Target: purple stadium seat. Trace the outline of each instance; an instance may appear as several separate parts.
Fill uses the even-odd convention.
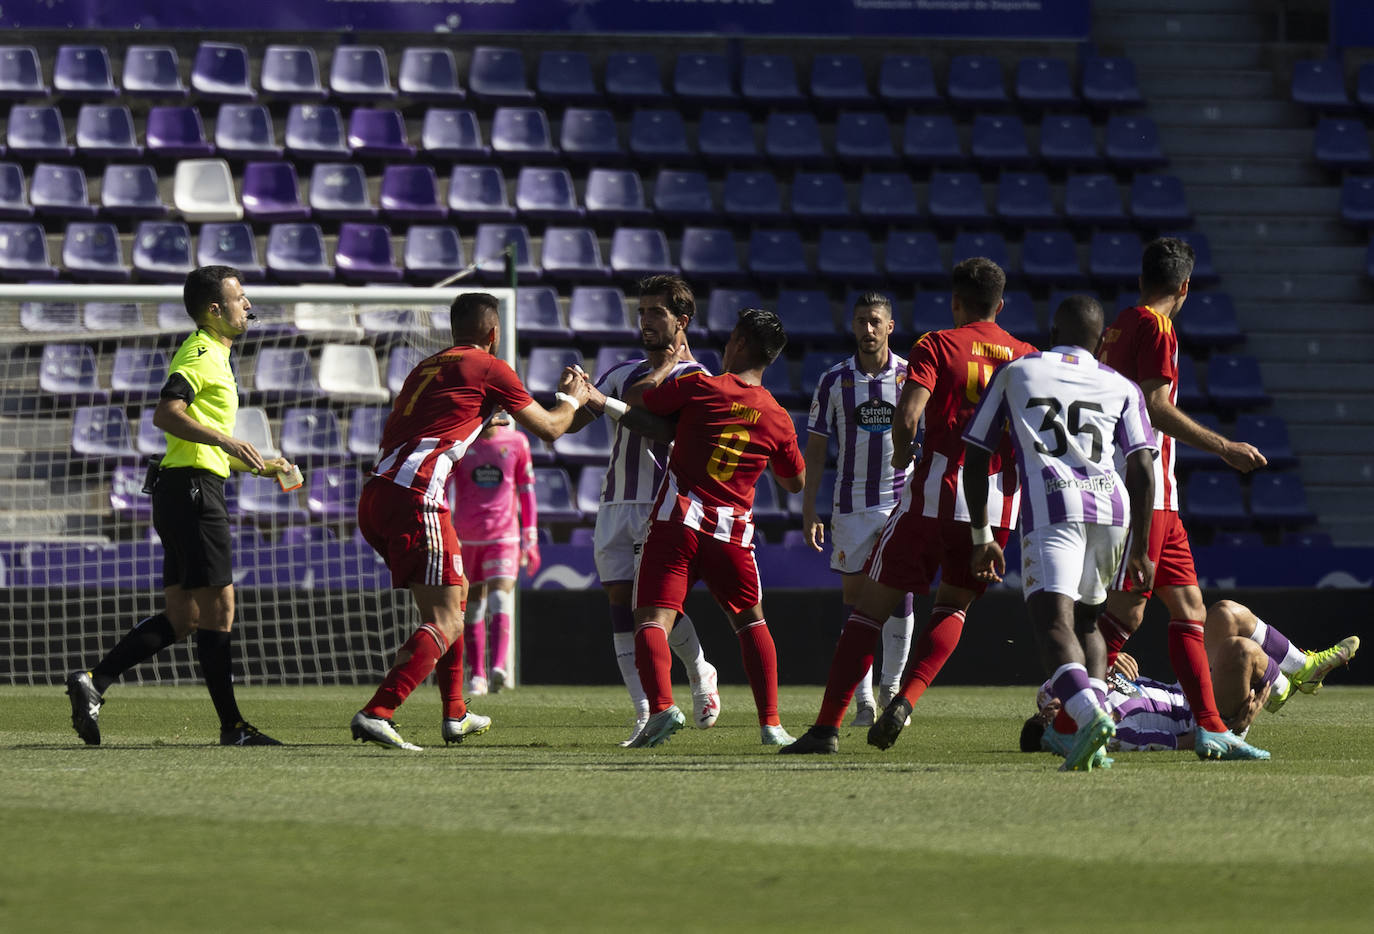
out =
[[[221,155],[227,158],[252,159],[270,159],[279,158],[284,150],[277,143],[271,118],[266,107],[258,104],[225,103],[220,106],[215,125],[215,145]]]
[[[127,282],[131,277],[131,270],[123,261],[118,232],[113,224],[104,222],[73,222],[67,226],[63,244],[62,263],[70,277],[83,281],[108,282]]]
[[[987,109],[1005,106],[1008,100],[1004,84],[1001,62],[995,56],[959,55],[950,59],[947,87],[951,103],[966,107]]]
[[[1259,449],[1265,456],[1271,469],[1281,469],[1296,466],[1298,461],[1293,449],[1286,423],[1279,416],[1242,413],[1237,416],[1234,433],[1235,440],[1250,443]]]
[[[851,214],[848,193],[842,177],[835,172],[797,172],[793,177],[791,189],[791,213],[797,220],[818,223],[848,220]]]
[[[692,154],[682,116],[677,110],[665,109],[639,109],[632,114],[629,127],[628,148],[633,157],[658,163],[675,163],[689,160]]]
[[[431,108],[425,112],[421,133],[421,149],[428,155],[439,158],[484,158],[490,155],[491,149],[483,143],[480,127],[474,111],[440,108]]]
[[[49,88],[44,83],[38,52],[33,47],[13,46],[0,46],[0,99],[22,100],[49,97]]]
[[[996,212],[999,218],[1011,224],[1026,226],[1053,224],[1060,220],[1055,208],[1049,180],[1042,172],[1003,172],[999,179],[995,197]]]
[[[1024,166],[1032,162],[1025,127],[1018,116],[980,114],[975,116],[972,127],[970,151],[975,162],[985,166],[1014,168]]]
[[[775,112],[769,114],[765,124],[764,151],[770,160],[787,165],[813,165],[826,163],[829,159],[815,115],[808,112]]]
[[[309,191],[309,204],[314,215],[319,218],[346,219],[370,219],[377,217],[377,209],[371,200],[364,171],[360,165],[349,163],[318,163],[312,169]]]
[[[757,106],[795,106],[803,104],[806,99],[798,85],[795,63],[788,54],[746,54],[741,62],[740,85],[741,96],[747,101]]]
[[[1077,246],[1072,235],[1065,229],[1026,231],[1022,247],[1022,271],[1027,281],[1033,284],[1056,284],[1070,288],[1083,284],[1084,279],[1078,256]]]
[[[74,150],[68,143],[64,124],[60,113],[55,106],[43,106],[13,105],[10,110],[6,138],[6,144],[11,155],[29,159],[70,157]]]
[[[646,205],[642,182],[637,172],[629,169],[616,169],[594,168],[588,172],[584,197],[585,209],[589,219],[619,223],[647,221],[651,213]]]
[[[1308,548],[1331,548],[1334,544],[1332,536],[1328,533],[1322,532],[1311,532],[1289,531],[1284,533],[1282,540],[1282,544],[1287,547]]]
[[[1175,444],[1176,466],[1183,471],[1189,471],[1201,468],[1214,468],[1218,466],[1218,458],[1214,453],[1183,444]],[[1212,412],[1189,412],[1190,417],[1206,428],[1221,434],[1230,435],[1223,428],[1219,417]]]
[[[398,74],[398,87],[401,94],[414,100],[450,103],[462,101],[466,96],[459,80],[455,58],[451,50],[439,47],[407,47],[403,52]]]
[[[568,105],[595,103],[602,97],[594,79],[590,57],[584,52],[567,50],[545,50],[540,55],[536,76],[536,92],[539,97],[550,102]]]
[[[448,226],[435,226],[414,224],[407,229],[402,260],[407,277],[420,282],[429,283],[441,280],[461,270],[465,265],[461,240],[456,229]]]
[[[604,471],[582,470],[579,477],[576,495],[576,504],[585,514],[594,515],[600,508],[600,493],[605,477]],[[570,530],[570,544],[575,546],[594,547],[594,530],[583,526]],[[563,438],[574,437],[565,434]]]
[[[1020,59],[1015,74],[1014,91],[1017,101],[1022,105],[1039,109],[1052,108],[1075,109],[1080,103],[1074,88],[1068,63],[1062,59],[1035,57]]]
[[[163,217],[167,212],[167,207],[160,199],[157,174],[152,166],[140,164],[130,165],[107,165],[104,171],[101,188],[101,210],[105,215],[140,217]]]
[[[1354,107],[1346,88],[1343,63],[1338,59],[1326,60],[1301,60],[1294,62],[1290,90],[1290,96],[1294,103],[1319,111],[1332,113],[1352,111]]]
[[[181,80],[178,55],[173,48],[164,46],[131,45],[126,50],[121,77],[124,97],[183,98],[188,94]]]
[[[687,227],[683,232],[680,257],[680,264],[683,274],[695,282],[726,283],[743,278],[743,271],[740,265],[737,248],[733,235],[727,229],[713,228]]]
[[[311,211],[300,201],[298,179],[294,165],[289,162],[249,162],[244,167],[242,177],[242,201],[245,217],[256,222],[269,222],[304,220],[309,217]]]
[[[1212,401],[1218,406],[1225,409],[1247,408],[1267,404],[1271,399],[1264,389],[1258,360],[1254,356],[1233,354],[1214,354],[1207,364],[1207,392]]]
[[[135,272],[144,280],[170,282],[181,282],[194,267],[191,254],[191,235],[185,223],[176,222],[141,221],[135,232],[132,261]]]
[[[121,344],[116,347],[111,372],[112,391],[126,402],[143,402],[156,399],[167,376],[170,356],[164,350],[154,347]]]
[[[904,122],[902,152],[906,160],[918,165],[935,165],[958,166],[967,164],[969,158],[964,154],[953,118],[947,114],[910,114]]]
[[[982,186],[978,176],[972,172],[958,172],[936,171],[931,176],[928,192],[928,210],[932,219],[940,223],[953,226],[986,224],[990,219]]]
[[[1193,217],[1188,205],[1182,181],[1177,176],[1158,174],[1138,174],[1133,179],[1130,196],[1130,211],[1135,224],[1148,228],[1183,227],[1191,225]]]
[[[90,331],[110,331],[127,334],[140,329],[143,323],[139,305],[131,302],[86,302],[83,309],[83,320],[85,328]]]
[[[810,74],[810,95],[817,103],[829,106],[867,106],[873,104],[873,97],[869,90],[862,60],[857,54],[826,54],[813,56]]]
[[[515,429],[525,436],[530,446],[532,463],[536,466],[544,466],[554,464],[555,458],[551,444],[535,436],[518,424]]]
[[[516,191],[516,208],[520,215],[528,219],[558,222],[572,222],[583,218],[583,211],[577,204],[574,186],[570,172],[563,168],[526,167],[521,169],[517,178]]]
[[[659,62],[655,54],[642,52],[612,52],[607,55],[605,66],[605,87],[607,96],[614,102],[624,105],[659,105],[667,101],[667,95],[662,80]]]
[[[322,231],[318,225],[305,223],[276,223],[269,230],[266,252],[266,266],[273,279],[285,282],[328,282],[334,279],[335,271],[328,256]]]
[[[407,165],[389,165],[384,168],[380,186],[379,201],[382,212],[390,219],[429,221],[444,220],[449,212],[440,198],[438,179],[433,166],[418,164]]]
[[[238,510],[246,516],[258,521],[276,524],[304,523],[309,517],[308,511],[300,507],[297,491],[283,492],[275,479],[248,475],[242,475],[236,478],[238,490]]]
[[[518,290],[516,301],[516,321],[517,331],[523,339],[540,342],[567,342],[573,338],[574,332],[564,321],[558,302],[558,294],[552,287],[537,286]]]
[[[122,406],[79,406],[74,410],[71,443],[72,450],[76,455],[84,457],[136,457],[138,452],[134,449],[129,421]]]
[[[582,515],[575,502],[575,488],[566,470],[560,467],[535,468],[534,486],[536,501],[536,506],[541,522],[560,523],[569,523],[581,521]]]
[[[79,311],[75,303],[63,302],[20,302],[20,323],[24,330],[39,333],[68,332],[81,331],[82,325]]]
[[[680,52],[677,57],[674,68],[673,81],[673,93],[684,103],[695,106],[726,106],[738,103],[739,98],[734,86],[733,70],[727,57],[723,54],[700,52]]]
[[[1029,292],[1016,290],[1009,290],[1004,293],[1004,307],[997,317],[997,323],[1010,333],[1032,344],[1048,339],[1048,329],[1042,329],[1036,318],[1033,302]]]
[[[943,104],[943,100],[938,90],[932,65],[928,58],[919,55],[889,54],[883,57],[879,76],[878,96],[892,108],[921,107]]]
[[[0,220],[22,220],[32,217],[34,210],[28,200],[25,177],[22,169],[17,163],[0,163]]]
[[[284,135],[286,150],[293,158],[321,160],[346,158],[350,155],[341,115],[337,107],[308,103],[292,105],[288,112]]]
[[[1341,216],[1346,223],[1360,227],[1368,227],[1374,224],[1374,177],[1347,175],[1343,181],[1341,195]],[[0,180],[0,190],[6,190],[6,184]],[[4,202],[6,198],[0,197],[0,202]]]
[[[110,503],[113,510],[117,513],[132,519],[145,521],[151,517],[151,497],[142,492],[144,480],[144,471],[142,467],[120,463],[115,469],[111,478]],[[151,542],[139,543],[123,542],[118,545],[120,549],[141,546],[145,547],[150,561],[156,556],[160,562],[160,550]]]
[[[542,398],[550,398],[554,392],[565,367],[575,365],[582,366],[585,362],[580,351],[570,348],[540,347],[531,348],[526,364],[525,373],[525,385],[530,393]]]
[[[392,282],[402,280],[402,271],[395,265],[388,227],[378,224],[345,223],[341,225],[335,255],[335,263],[339,277],[352,281]]]
[[[885,270],[889,278],[904,281],[924,281],[928,282],[943,281],[947,275],[945,266],[940,256],[939,243],[932,231],[902,231],[894,230],[889,232],[885,250]]]
[[[602,163],[622,161],[626,152],[620,142],[615,118],[610,110],[569,106],[564,112],[560,132],[560,148],[566,158]]]
[[[613,235],[610,253],[610,265],[614,275],[623,278],[637,278],[657,274],[676,274],[680,270],[672,263],[667,238],[663,231],[652,228],[618,228]]]
[[[505,252],[509,247],[514,249],[515,263],[518,280],[523,282],[539,280],[541,274],[540,270],[533,260],[529,232],[525,225],[484,223],[477,226],[473,260],[478,264],[479,273],[485,281],[506,283]]]
[[[1196,363],[1191,356],[1180,354],[1178,360],[1177,399],[1178,406],[1189,412],[1208,406],[1210,401],[1207,393],[1202,389],[1198,376]]]
[[[603,280],[609,277],[610,271],[602,261],[598,240],[594,231],[588,228],[551,226],[545,229],[541,262],[544,274],[552,279],[580,281],[587,280]]]
[[[1140,273],[1140,259],[1143,247],[1140,236],[1132,231],[1097,231],[1091,237],[1089,255],[1089,273],[1096,284],[1128,287],[1137,283]]]
[[[780,358],[764,370],[762,385],[782,404],[805,404],[813,387],[808,388],[806,393],[798,392],[792,366],[785,358]]]
[[[1065,184],[1064,205],[1066,219],[1071,223],[1089,226],[1119,226],[1125,222],[1126,216],[1122,209],[1121,193],[1113,176],[1102,173],[1069,175]]]
[[[749,164],[759,161],[760,154],[752,122],[748,114],[739,110],[712,110],[703,111],[698,122],[698,151],[707,162],[731,164]]]
[[[954,326],[952,315],[950,293],[946,291],[939,292],[923,290],[917,293],[913,306],[913,316],[912,329],[915,334],[919,335],[929,331],[947,329]]]
[[[867,283],[877,279],[876,252],[867,231],[826,228],[821,230],[817,253],[819,274],[830,279],[854,283]]]
[[[591,422],[580,431],[565,433],[553,442],[554,453],[560,462],[581,465],[591,464],[604,466],[608,463],[611,453],[610,419],[600,418]],[[599,489],[602,471],[583,471],[584,475],[590,474],[595,479]]]
[[[1374,158],[1371,154],[1368,130],[1360,119],[1324,118],[1318,121],[1314,137],[1314,149],[1317,162],[1327,168],[1337,170],[1367,170],[1374,167]]]
[[[408,143],[404,119],[397,109],[377,109],[358,107],[350,115],[348,133],[348,144],[356,156],[408,159],[415,155],[415,147]]]
[[[98,366],[93,348],[89,346],[76,344],[45,344],[42,351],[39,370],[39,387],[41,391],[54,395],[79,397],[102,403],[106,401],[107,395],[100,387],[98,381]]]
[[[477,46],[472,52],[467,86],[477,98],[503,104],[516,103],[533,100],[534,94],[528,85],[523,54],[516,49],[485,46]]]
[[[982,257],[990,259],[1007,272],[1009,278],[1016,275],[1010,260],[1006,239],[998,232],[963,231],[956,235],[951,249],[951,267],[969,258]]]
[[[1042,118],[1040,130],[1040,158],[1050,166],[1074,168],[1095,168],[1102,162],[1092,124],[1088,116],[1047,114]]]
[[[813,275],[807,262],[804,247],[799,232],[794,229],[774,229],[770,230],[754,230],[750,239],[748,264],[751,274],[761,278],[792,280],[809,280]]]
[[[350,453],[362,457],[374,457],[378,453],[383,426],[390,412],[389,407],[358,407],[350,412],[347,448]]]
[[[1126,58],[1092,57],[1085,60],[1082,65],[1082,95],[1089,105],[1109,109],[1142,105],[1144,100],[1137,84],[1135,68],[1132,62]]]
[[[257,98],[250,81],[247,50],[243,46],[209,41],[200,43],[193,64],[191,79],[191,88],[204,99],[226,101],[250,101]]]
[[[192,106],[156,106],[149,109],[147,120],[146,135],[147,150],[149,154],[170,158],[189,158],[213,155],[214,149],[206,140],[203,125],[198,110]]]
[[[715,288],[710,292],[705,315],[705,324],[712,340],[727,341],[738,320],[738,312],[745,307],[763,307],[763,301],[758,292],[752,290],[721,288]],[[784,321],[785,325],[790,330],[790,321]]]
[[[254,379],[254,391],[260,397],[265,394],[274,402],[290,401],[320,397],[321,391],[315,377],[310,352],[306,349],[298,347],[274,347],[263,347],[258,351]]]
[[[1309,506],[1300,473],[1273,473],[1263,471],[1256,474],[1251,481],[1251,514],[1256,522],[1267,524],[1298,525],[1314,521],[1315,517]]]
[[[556,157],[558,151],[553,147],[549,121],[543,109],[535,107],[498,107],[492,120],[491,128],[492,150],[499,157],[514,160],[548,161]]]
[[[509,204],[504,177],[500,169],[496,166],[474,165],[454,165],[451,173],[448,206],[453,214],[470,221],[497,221],[514,220],[516,210]]]
[[[706,174],[696,170],[672,169],[661,169],[656,178],[654,186],[654,209],[662,218],[688,222],[709,219],[717,215]]]
[[[328,467],[312,471],[307,491],[307,506],[313,516],[329,521],[345,519],[351,520],[356,516],[357,504],[365,479],[361,472],[351,467]]]
[[[786,216],[782,206],[781,192],[777,179],[771,171],[740,171],[730,171],[725,178],[722,197],[722,207],[725,214],[733,219],[750,223],[778,223]]]
[[[1374,63],[1367,63],[1360,66],[1357,72],[1356,85],[1356,101],[1366,112],[1374,109]]]
[[[579,286],[572,290],[569,311],[569,328],[578,338],[601,342],[628,342],[638,339],[638,329],[631,321],[624,292],[620,288],[600,286]]]
[[[390,81],[389,67],[385,53],[381,48],[373,46],[339,46],[333,53],[330,72],[329,89],[334,96],[342,100],[360,102],[386,100],[396,97],[396,92]]]
[[[1192,521],[1213,526],[1245,526],[1249,521],[1238,476],[1230,472],[1198,470],[1189,477],[1184,486],[1184,515]]]
[[[265,271],[258,253],[255,237],[250,226],[242,222],[217,222],[204,224],[200,227],[197,255],[197,265],[226,265],[238,268],[244,281],[261,281],[264,277]]]
[[[919,221],[920,215],[916,190],[910,175],[904,172],[867,172],[861,179],[859,189],[859,215],[867,222],[885,224]]]
[[[777,312],[784,324],[789,341],[795,340],[807,346],[835,342],[842,334],[836,327],[831,301],[824,291],[817,290],[781,290],[776,301]],[[723,332],[726,339],[735,323],[732,319],[730,326]]]
[[[0,278],[23,281],[57,278],[58,270],[53,267],[49,258],[46,236],[41,225],[30,222],[0,222]]]
[[[87,182],[84,171],[77,166],[40,163],[33,168],[30,180],[30,201],[36,212],[41,215],[84,218],[95,216],[96,210],[89,202]]]
[[[888,166],[897,163],[897,155],[893,146],[891,130],[886,119],[881,113],[842,111],[837,118],[835,130],[835,150],[838,160],[845,164],[863,166]]]
[[[1230,296],[1223,292],[1190,291],[1186,315],[1181,316],[1176,325],[1181,339],[1190,344],[1209,347],[1221,347],[1244,342],[1245,336],[1239,325],[1234,305]]]
[[[318,61],[314,49],[308,46],[268,45],[264,51],[261,65],[260,88],[265,95],[288,100],[315,101],[323,100],[327,95],[321,83]]]
[[[76,149],[81,155],[105,158],[140,157],[144,148],[138,144],[132,116],[128,106],[87,104],[81,107],[78,113],[75,135]]]
[[[1106,157],[1113,165],[1134,169],[1147,169],[1161,166],[1168,162],[1163,153],[1158,130],[1154,121],[1144,115],[1125,115],[1117,114],[1109,118],[1105,132],[1104,148]]]
[[[58,96],[69,99],[101,99],[116,96],[118,92],[114,84],[108,53],[103,46],[83,45],[63,45],[58,48],[54,64],[53,88]]]

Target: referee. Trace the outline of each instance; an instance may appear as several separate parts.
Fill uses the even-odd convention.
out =
[[[92,670],[71,673],[66,681],[75,732],[88,746],[101,744],[98,716],[105,690],[125,672],[194,632],[196,656],[219,719],[221,745],[281,745],[246,721],[238,709],[233,689],[231,639],[234,608],[230,530],[223,484],[231,469],[271,477],[292,468],[282,457],[266,462],[252,444],[231,437],[238,404],[237,384],[230,366],[230,346],[247,330],[250,306],[236,269],[226,266],[206,266],[191,271],[184,285],[184,305],[197,327],[174,355],[152,420],[167,435],[167,451],[152,481],[153,522],[164,549],[163,581],[166,610],[137,623]]]

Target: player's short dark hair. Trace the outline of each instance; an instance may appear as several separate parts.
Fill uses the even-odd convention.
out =
[[[1172,237],[1161,237],[1152,241],[1145,246],[1142,256],[1140,283],[1144,295],[1157,295],[1162,292],[1175,292],[1191,277],[1196,257],[1194,249],[1187,241]]]
[[[198,325],[211,305],[222,302],[224,298],[223,282],[228,279],[242,279],[241,274],[236,268],[224,265],[209,265],[196,268],[187,274],[183,290],[183,299],[185,311]]]
[[[875,291],[869,291],[859,294],[855,299],[853,311],[857,312],[860,308],[885,308],[889,317],[893,317],[893,307],[891,299],[885,294]]]
[[[1023,725],[1020,736],[1019,747],[1021,752],[1041,752],[1041,740],[1047,727],[1043,718],[1037,715],[1027,719]]]
[[[455,296],[450,309],[450,325],[452,337],[455,343],[482,339],[499,320],[499,302],[493,294],[482,292],[465,292]]]
[[[666,306],[674,316],[691,318],[695,316],[696,308],[694,294],[691,288],[681,277],[670,274],[656,274],[641,279],[639,285],[639,296],[660,295],[665,296]]]
[[[750,350],[754,362],[765,366],[772,363],[786,346],[787,339],[780,317],[774,312],[757,308],[743,308],[738,313],[738,319],[735,331],[743,337]]]
[[[1052,320],[1056,341],[1062,344],[1072,344],[1093,350],[1101,336],[1104,323],[1104,311],[1099,301],[1091,295],[1075,294],[1066,297],[1053,312]]]
[[[952,271],[952,292],[966,311],[980,318],[989,316],[1002,300],[1006,282],[1005,272],[993,261],[984,257],[971,257],[957,264]]]

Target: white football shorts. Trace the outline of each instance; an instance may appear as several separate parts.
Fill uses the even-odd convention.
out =
[[[598,510],[593,537],[594,559],[601,583],[630,582],[634,580],[642,545],[647,537],[653,502],[604,504]]]
[[[1042,591],[1061,593],[1087,605],[1095,605],[1104,601],[1111,581],[1122,559],[1128,530],[1124,527],[1076,522],[1060,522],[1038,528],[1022,536],[1022,588],[1025,596]]]
[[[873,509],[841,515],[837,513],[832,515],[830,525],[831,569],[845,574],[862,572],[870,554],[888,520],[890,508]]]

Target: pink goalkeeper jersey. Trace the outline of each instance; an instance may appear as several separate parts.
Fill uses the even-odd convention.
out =
[[[455,529],[461,544],[486,544],[519,541],[521,525],[517,501],[517,489],[532,487],[534,477],[529,443],[523,434],[508,426],[502,426],[489,438],[478,437],[468,448],[462,460],[451,471],[449,495]],[[528,525],[533,525],[533,517],[529,517]]]

